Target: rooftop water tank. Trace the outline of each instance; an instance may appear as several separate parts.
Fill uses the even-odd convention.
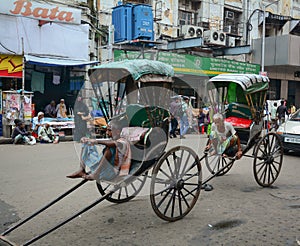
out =
[[[113,8],[112,15],[112,23],[114,27],[114,41],[115,43],[124,41],[128,40],[132,40],[132,20],[133,14],[132,9],[133,11],[133,5],[131,4],[126,4],[124,5],[120,5]]]
[[[154,24],[152,9],[152,7],[148,5],[139,4],[133,6],[133,29],[132,33],[133,39],[140,39],[153,41],[154,39],[153,22]]]

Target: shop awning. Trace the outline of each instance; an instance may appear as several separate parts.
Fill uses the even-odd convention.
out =
[[[98,61],[91,61],[75,60],[63,58],[57,58],[38,56],[29,55],[25,55],[25,62],[30,64],[42,66],[83,66],[97,64],[100,62]]]

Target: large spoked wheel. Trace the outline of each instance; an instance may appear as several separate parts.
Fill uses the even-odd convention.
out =
[[[148,171],[146,171],[142,176],[136,177],[133,181],[128,184],[121,184],[119,188],[113,193],[105,199],[113,203],[121,203],[126,202],[136,197],[143,187],[146,181],[148,173]],[[97,181],[97,187],[101,195],[103,195],[103,196],[109,192],[113,189],[114,189],[114,185],[103,181]]]
[[[236,159],[232,158],[225,157],[219,154],[217,154],[217,151],[215,151],[213,146],[211,146],[210,150],[206,153],[205,154],[205,163],[207,168],[212,175],[213,173],[213,175],[217,173],[217,176],[221,176],[226,174],[232,167],[235,160]]]
[[[281,169],[283,158],[283,147],[279,137],[276,133],[271,132],[262,137],[258,143],[257,142],[256,148],[254,153],[254,157],[253,170],[255,179],[260,186],[264,187],[268,187],[272,185],[278,177]]]
[[[195,152],[189,148],[184,146],[178,146],[171,149],[163,155],[153,169],[151,182],[150,195],[151,204],[154,211],[161,219],[168,221],[176,221],[181,219],[189,213],[194,206],[199,196],[201,188],[202,176],[200,160]]]

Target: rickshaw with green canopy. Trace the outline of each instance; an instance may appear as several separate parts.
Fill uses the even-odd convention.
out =
[[[131,159],[129,174],[125,176],[117,176],[112,179],[97,179],[96,184],[101,196],[91,204],[55,226],[41,234],[36,236],[22,245],[29,245],[57,229],[105,200],[114,203],[122,203],[131,200],[140,193],[148,177],[150,180],[150,199],[153,210],[161,219],[172,222],[182,219],[191,211],[199,197],[202,183],[202,173],[199,156],[188,146],[176,146],[166,150],[168,141],[169,113],[170,98],[173,96],[172,87],[174,72],[171,66],[158,61],[137,59],[109,63],[89,68],[89,84],[84,86],[91,97],[96,97],[97,101],[106,121],[116,120],[126,122],[127,126],[124,135],[130,141]],[[85,184],[87,180],[83,179],[82,181],[39,210],[10,228],[1,234],[0,239],[8,243],[6,235],[19,227]],[[135,132],[136,128],[143,131]]]
[[[180,219],[190,212],[196,202],[201,190],[201,169],[199,157],[191,148],[184,146],[178,146],[166,151],[169,131],[169,110],[170,100],[174,93],[172,89],[174,77],[173,67],[162,62],[144,59],[136,59],[109,63],[94,67],[89,70],[90,80],[95,95],[100,101],[107,100],[109,104],[99,104],[107,121],[114,119],[126,119],[129,129],[137,127],[149,129],[141,139],[132,143],[132,154],[130,175],[124,179],[115,181],[97,180],[97,186],[100,193],[110,202],[119,203],[129,201],[137,195],[145,184],[147,178],[151,177],[150,190],[150,199],[153,210],[159,217],[167,221],[175,221]],[[152,168],[152,175],[148,172]],[[106,194],[113,191],[110,195]]]
[[[256,182],[263,187],[268,187],[272,185],[278,177],[281,169],[283,158],[283,148],[280,139],[276,133],[268,131],[264,128],[264,122],[266,97],[269,86],[269,77],[253,74],[221,74],[209,79],[206,85],[209,99],[211,103],[211,108],[212,114],[219,113],[223,115],[224,120],[231,123],[236,131],[240,139],[242,150],[242,156],[253,157],[253,171]],[[209,155],[207,152],[204,159],[207,167],[213,176],[220,176],[226,174],[232,167],[236,159],[223,154]],[[250,155],[246,153],[251,150],[252,152]]]

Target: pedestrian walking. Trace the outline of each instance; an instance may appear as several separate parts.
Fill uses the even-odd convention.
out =
[[[185,96],[184,95],[181,105],[182,111],[183,113],[180,119],[180,137],[181,139],[185,138],[185,136],[189,128],[188,112],[189,102],[189,97]]]

